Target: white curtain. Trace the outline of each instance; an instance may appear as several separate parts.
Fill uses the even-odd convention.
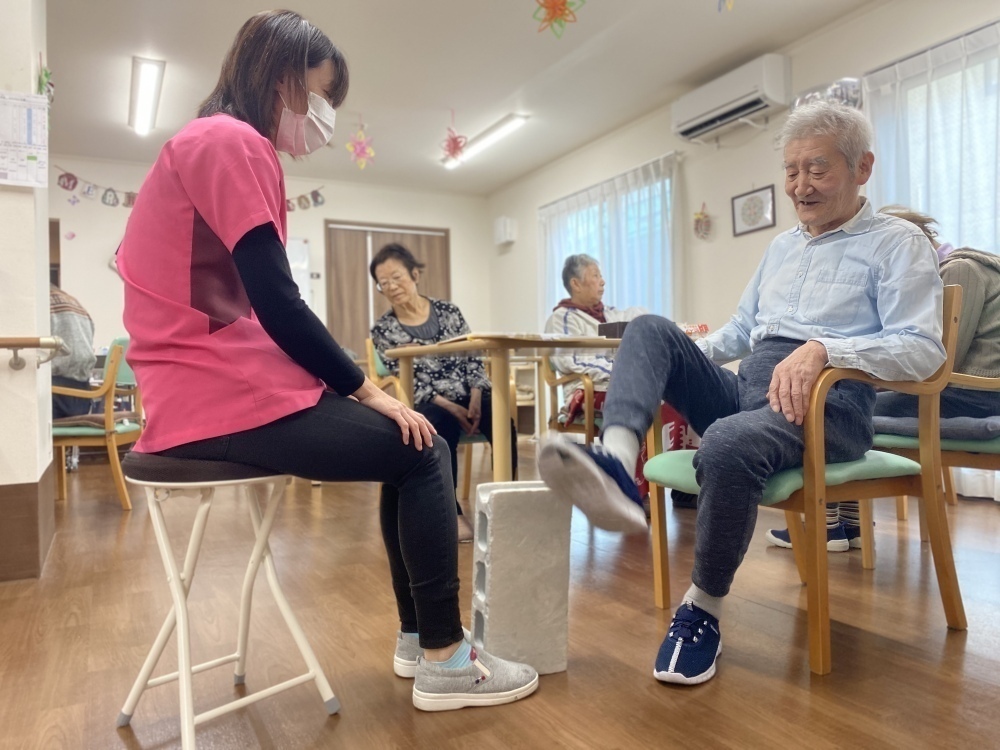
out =
[[[864,76],[864,107],[874,126],[876,165],[867,191],[875,207],[897,203],[927,213],[938,221],[942,242],[1000,253],[1000,23],[994,23]],[[968,496],[991,497],[1000,502],[1000,473],[958,468],[953,473],[957,492]]]
[[[939,223],[941,240],[959,247],[966,246],[994,253],[1000,252],[1000,59],[1000,23],[993,23],[864,76],[864,107],[874,126],[876,164],[867,192],[876,207],[897,203],[932,215]]]
[[[606,282],[604,302],[616,307],[642,306],[651,312],[671,316],[681,307],[675,280],[681,278],[677,260],[678,253],[675,189],[680,154],[675,152],[539,209],[541,280],[540,319],[544,321],[559,300],[568,296],[562,284],[561,274],[565,259],[572,254],[585,253],[598,260]]]

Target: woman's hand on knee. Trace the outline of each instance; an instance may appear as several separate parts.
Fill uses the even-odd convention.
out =
[[[395,421],[400,428],[404,444],[409,444],[412,437],[414,447],[418,450],[422,450],[424,446],[431,446],[433,442],[433,435],[437,434],[432,424],[421,414],[411,409],[400,401],[390,396],[376,387],[366,378],[365,384],[352,395],[363,405]]]

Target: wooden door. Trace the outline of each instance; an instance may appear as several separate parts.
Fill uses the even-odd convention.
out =
[[[360,357],[364,357],[366,339],[375,320],[389,309],[389,305],[377,290],[369,272],[370,259],[386,244],[396,242],[410,250],[418,260],[426,264],[417,287],[423,295],[450,300],[450,269],[449,230],[365,225],[332,221],[327,224],[326,272],[327,302],[327,328],[340,345],[351,350]]]

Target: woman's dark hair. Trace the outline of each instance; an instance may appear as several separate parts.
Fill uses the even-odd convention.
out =
[[[335,73],[331,90],[326,92],[335,110],[347,96],[349,78],[346,60],[325,34],[296,13],[285,10],[272,10],[257,14],[243,24],[224,60],[217,85],[198,110],[199,118],[224,113],[248,123],[266,138],[270,138],[274,127],[273,121],[275,85],[284,75],[291,75],[303,96],[307,95],[305,84],[305,72],[322,64],[327,59],[332,60]]]
[[[408,249],[402,245],[397,243],[390,243],[381,248],[372,259],[370,266],[370,276],[378,283],[376,276],[376,268],[387,261],[394,259],[403,264],[412,278],[413,270],[425,268],[425,264],[418,261]]]

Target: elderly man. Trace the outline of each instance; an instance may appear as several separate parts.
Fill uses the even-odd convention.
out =
[[[786,190],[800,222],[776,237],[768,247],[730,322],[703,340],[693,343],[670,320],[646,315],[630,323],[619,350],[604,410],[603,447],[588,450],[563,442],[550,442],[540,454],[539,472],[554,491],[579,505],[596,526],[627,531],[646,527],[626,468],[633,465],[641,440],[661,399],[673,405],[703,437],[695,462],[699,494],[692,584],[675,614],[655,661],[654,676],[665,683],[696,684],[712,678],[721,644],[719,621],[723,602],[751,539],[763,486],[774,472],[802,465],[803,422],[812,385],[825,366],[860,369],[885,380],[921,380],[932,374],[945,360],[941,337],[942,287],[933,248],[918,227],[894,217],[878,214],[858,192],[872,174],[871,126],[859,111],[820,101],[791,112],[781,133]],[[875,392],[866,384],[845,380],[834,387],[825,405],[826,457],[831,463],[859,459],[871,446]],[[742,358],[738,376],[718,365]]]

